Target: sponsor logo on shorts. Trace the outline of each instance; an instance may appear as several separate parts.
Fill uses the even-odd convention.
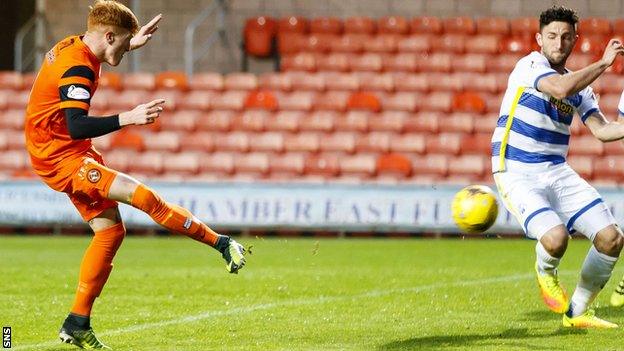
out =
[[[97,169],[90,169],[87,174],[87,178],[90,182],[95,183],[97,183],[101,178],[101,172]]]

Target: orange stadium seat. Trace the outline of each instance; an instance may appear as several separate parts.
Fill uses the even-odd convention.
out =
[[[184,134],[180,139],[180,146],[181,150],[186,151],[211,152],[213,152],[215,148],[214,141],[214,134],[209,132],[197,132],[193,133]]]
[[[21,72],[11,71],[0,71],[0,89],[21,90],[23,85],[23,80]]]
[[[278,103],[279,109],[283,110],[287,110],[310,111],[313,107],[313,105],[316,94],[315,92],[301,91],[296,91],[289,93],[277,94]]]
[[[347,153],[351,154],[355,152],[356,138],[356,134],[352,132],[338,132],[327,134],[322,136],[322,143],[320,143],[320,152],[338,152]]]
[[[463,53],[465,50],[466,41],[469,37],[464,34],[450,33],[452,34],[445,34],[441,36],[432,42],[431,50],[434,51],[456,53],[454,54]]]
[[[411,132],[422,133],[436,134],[439,130],[439,122],[444,116],[440,113],[427,111],[423,111],[415,114],[411,114],[409,119],[404,122],[404,131],[407,133]]]
[[[312,33],[312,34],[305,36],[303,40],[299,43],[301,51],[312,52],[330,52],[333,42],[340,40],[341,36],[336,35],[332,34],[322,33]]]
[[[411,33],[417,33],[438,34],[442,33],[443,29],[443,23],[440,18],[436,17],[422,16],[424,17],[415,17],[411,19],[410,23]]]
[[[412,53],[400,53],[396,54],[392,54],[386,55],[382,57],[383,69],[388,72],[412,72],[416,71],[418,66],[417,61],[417,55]]]
[[[465,48],[466,52],[471,53],[496,54],[500,52],[501,46],[501,40],[500,36],[491,34],[485,34],[481,35],[477,35],[471,36],[467,38],[465,44]]]
[[[317,152],[319,148],[320,141],[318,133],[308,132],[301,132],[297,134],[286,134],[284,137],[284,143],[285,151],[290,152]]]
[[[267,154],[263,153],[250,153],[248,154],[240,154],[234,155],[234,171],[237,173],[242,173],[251,174],[257,177],[261,177],[269,172],[269,158]]]
[[[197,125],[198,130],[204,131],[217,132],[225,132],[231,130],[232,125],[232,121],[236,113],[233,111],[228,111],[219,110],[215,111],[211,111],[200,115]]]
[[[307,33],[308,31],[309,23],[307,19],[303,17],[297,16],[290,16],[286,17],[283,17],[278,20],[277,27],[277,32],[280,33],[288,32],[291,33]]]
[[[397,16],[385,16],[378,19],[377,23],[378,33],[383,34],[394,34],[405,35],[410,32],[410,25],[408,21],[405,17]]]
[[[337,155],[331,154],[326,154],[316,155],[310,154],[305,156],[304,165],[304,173],[311,175],[320,175],[326,177],[332,177],[337,176],[340,170],[339,159]]]
[[[593,157],[587,156],[567,156],[566,161],[579,175],[585,179],[591,179],[593,175]]]
[[[477,72],[482,73],[487,71],[489,62],[490,59],[488,55],[483,54],[479,53],[469,53],[467,54],[458,56],[453,58],[451,62],[451,67],[453,71],[458,72]]]
[[[322,33],[335,34],[337,35],[342,33],[343,29],[343,24],[341,20],[337,18],[333,17],[319,17],[313,18],[310,22],[310,33]]]
[[[433,135],[428,137],[426,141],[426,153],[439,153],[453,155],[457,155],[461,150],[461,134],[443,132],[437,135]]]
[[[278,101],[274,94],[270,91],[250,91],[247,95],[244,102],[244,109],[261,109],[271,111],[275,111],[278,107]]]
[[[393,74],[395,90],[400,91],[410,91],[427,92],[430,90],[429,81],[425,74],[417,74],[399,73]]]
[[[350,93],[346,91],[329,91],[323,94],[316,95],[313,105],[315,109],[324,110],[345,111],[347,107],[347,101],[349,98]]]
[[[277,34],[277,48],[280,55],[287,55],[296,53],[302,50],[305,46],[307,40],[307,36],[305,34],[293,32],[281,32]]]
[[[574,52],[578,53],[578,52],[595,55],[600,55],[603,51],[607,43],[608,43],[609,37],[598,35],[593,35],[589,34],[580,36],[574,48]],[[571,55],[570,58],[572,58],[577,55]]]
[[[508,19],[500,17],[482,17],[476,19],[476,30],[478,34],[489,34],[504,35],[508,35],[510,31],[510,24]]]
[[[180,137],[176,132],[166,131],[155,133],[143,133],[143,143],[145,150],[152,151],[165,151],[176,152],[180,150]]]
[[[270,113],[266,111],[262,110],[254,110],[253,109],[244,111],[240,114],[236,115],[232,120],[232,129],[235,131],[245,131],[260,132],[264,130],[266,122],[266,120],[270,118]]]
[[[282,58],[280,65],[281,70],[286,71],[315,71],[317,66],[316,59],[315,55],[308,53],[302,52],[304,53],[298,53],[293,55],[289,55]]]
[[[308,131],[329,132],[333,131],[334,127],[334,122],[336,118],[335,112],[327,111],[315,111],[307,116],[301,120],[300,127],[300,131]]]
[[[494,129],[493,127],[492,132],[488,133],[478,133],[470,135],[462,135],[462,143],[461,154],[475,154],[487,156],[491,155],[491,143],[492,133]],[[476,122],[478,123],[478,119]]]
[[[258,81],[256,75],[251,73],[241,72],[234,72],[226,75],[224,81],[224,86],[225,90],[254,90],[258,88]]]
[[[506,53],[511,53],[528,54],[532,49],[534,38],[527,37],[513,36],[508,37],[501,38],[501,52]]]
[[[319,71],[330,71],[345,72],[349,70],[350,60],[355,56],[345,53],[339,52],[335,52],[324,55],[318,55],[316,59],[316,66]]]
[[[98,81],[98,88],[105,88],[115,90],[121,90],[124,88],[122,78],[120,74],[115,72],[106,71],[102,71]]]
[[[412,34],[412,35],[404,37],[399,40],[397,44],[397,49],[399,52],[418,53],[423,53],[431,51],[432,47],[432,42],[438,39],[432,39],[431,35],[427,34]]]
[[[246,91],[226,91],[222,93],[214,96],[211,105],[213,109],[221,110],[225,110],[240,111],[244,108],[245,100],[249,93]]]
[[[303,174],[305,166],[305,155],[298,153],[288,153],[281,155],[274,155],[269,158],[269,166],[272,176],[278,174],[299,175]]]
[[[349,61],[350,70],[359,72],[363,71],[378,72],[382,71],[383,67],[382,56],[376,53],[365,53],[361,55],[355,55],[351,57]]]
[[[155,79],[155,84],[157,89],[173,89],[177,90],[184,91],[188,90],[188,83],[186,75],[183,72],[167,71],[165,72],[161,72],[156,74]]]
[[[249,138],[247,133],[239,131],[235,131],[225,134],[217,133],[214,138],[215,144],[215,150],[220,151],[243,152],[248,152],[250,148],[249,142]]]
[[[347,103],[347,108],[354,110],[367,110],[375,112],[380,112],[382,107],[380,99],[374,93],[368,92],[353,92],[349,97]]]
[[[344,32],[348,33],[369,34],[367,35],[375,34],[377,30],[376,22],[372,18],[368,17],[348,17],[344,22]]]
[[[246,53],[252,56],[262,57],[266,57],[270,56],[273,50],[273,41],[277,27],[275,20],[269,17],[259,16],[259,17],[247,19],[243,32],[244,40],[244,45]]]
[[[368,122],[371,118],[371,112],[367,111],[349,111],[343,115],[335,120],[335,129],[338,131],[349,131],[364,132],[368,131]]]
[[[211,108],[211,102],[214,96],[219,95],[219,93],[207,90],[195,90],[186,93],[181,96],[177,101],[179,109],[206,111]]]
[[[374,176],[376,173],[376,168],[377,164],[376,160],[376,156],[368,154],[355,154],[357,155],[346,156],[339,158],[339,163],[340,171],[341,175],[356,175],[364,177]]]
[[[401,152],[411,154],[424,154],[426,147],[426,142],[424,134],[416,134],[410,133],[408,134],[397,135],[391,138],[390,143],[390,151],[395,152]]]
[[[510,20],[510,27],[512,35],[516,35],[533,37],[539,30],[539,19],[535,17],[531,16],[532,17],[523,17],[515,18]]]
[[[111,137],[110,144],[112,149],[128,149],[138,151],[142,151],[144,148],[144,141],[142,135],[134,130],[127,128],[115,133]]]
[[[358,33],[348,33],[336,38],[330,42],[331,51],[335,52],[358,53],[362,51],[364,47],[364,43],[370,39],[369,35]]]
[[[154,90],[156,86],[155,78],[154,74],[147,72],[138,72],[134,73],[128,73],[124,74],[122,78],[123,84],[124,89],[135,90]]]
[[[252,134],[249,137],[250,147],[251,151],[269,152],[276,153],[282,152],[284,149],[284,139],[282,134],[277,132],[264,132],[266,133]]]
[[[381,155],[377,158],[377,162],[376,166],[378,175],[392,175],[402,177],[407,177],[411,174],[412,168],[412,164],[409,158],[401,154],[393,153],[391,154],[387,154]]]
[[[381,99],[382,109],[390,111],[402,111],[413,112],[417,111],[420,107],[421,102],[423,97],[420,93],[416,92],[398,92],[391,94],[387,94]]]
[[[456,17],[452,17],[443,19],[443,25],[445,34],[446,33],[474,34],[476,30],[476,26],[475,22],[472,18],[464,16],[460,16]]]
[[[584,18],[579,20],[578,27],[578,32],[580,35],[595,34],[603,35],[608,36],[612,34],[612,27],[611,23],[608,19],[604,18],[588,17],[590,18]]]
[[[287,91],[292,91],[292,80],[290,75],[285,74],[278,72],[269,72],[261,74],[258,78],[258,85],[260,89],[272,90]]]
[[[298,90],[324,91],[326,87],[324,78],[322,75],[318,74],[303,72],[290,72],[286,74],[288,74],[291,78],[293,89]]]
[[[387,109],[384,104],[384,111],[380,113],[375,115],[371,115],[369,122],[370,129],[376,131],[386,131],[398,133],[402,132],[404,128],[405,121],[410,118],[410,114],[406,112],[402,111],[391,111]]]
[[[459,112],[454,112],[442,118],[442,123],[444,127],[444,132],[456,132],[460,133],[469,134],[473,132],[474,126],[473,113]]]
[[[593,136],[585,135],[575,136],[570,140],[569,155],[578,155],[597,156],[601,156],[604,151],[604,144],[597,139]]]
[[[121,92],[116,92],[109,95],[108,104],[108,108],[119,112],[133,109],[140,104],[149,102],[148,97],[149,96],[147,92],[142,90],[125,90]]]
[[[145,151],[140,154],[140,156],[133,159],[128,163],[128,170],[131,172],[144,173],[152,175],[153,174],[159,174],[163,172],[164,156],[161,151]]]
[[[380,74],[372,72],[356,72],[360,85],[361,90],[375,91],[390,92],[394,91],[394,78],[392,74],[388,73],[382,73]]]
[[[147,93],[147,101],[151,101],[157,99],[164,99],[165,101],[163,107],[165,111],[169,112],[177,110],[179,106],[179,102],[182,100],[182,96],[187,95],[180,91],[166,89],[168,90],[158,90],[151,92]]]
[[[369,152],[378,153],[387,153],[390,149],[390,141],[393,133],[372,131],[370,132],[359,136],[356,140],[356,154]]]
[[[486,103],[479,93],[474,92],[470,91],[464,91],[466,92],[456,93],[453,97],[452,106],[453,110],[458,111],[477,113],[484,113],[486,110]]]
[[[195,73],[193,76],[189,78],[189,85],[190,89],[195,90],[212,90],[219,91],[223,90],[224,86],[224,81],[223,77],[220,73],[210,72]]]
[[[234,171],[234,159],[233,154],[224,152],[217,152],[210,154],[206,154],[201,157],[200,168],[200,172],[209,174],[218,175],[231,175]]]
[[[270,118],[266,122],[266,130],[272,131],[297,132],[299,128],[300,121],[305,117],[305,112],[299,111],[280,111],[275,114]]]

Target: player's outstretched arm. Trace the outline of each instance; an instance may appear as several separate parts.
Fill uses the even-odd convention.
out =
[[[612,38],[607,45],[601,59],[578,71],[562,75],[556,74],[549,76],[539,80],[538,85],[539,90],[552,96],[557,99],[561,99],[574,94],[582,90],[588,86],[604,72],[608,67],[612,65],[617,55],[624,55],[624,47],[620,41]]]
[[[141,104],[134,108],[133,110],[125,112],[119,114],[119,125],[122,127],[128,125],[142,125],[154,123],[156,119],[160,116],[160,114],[163,110],[164,99],[157,99],[152,101],[145,104]]]
[[[158,14],[160,15],[155,16],[152,20],[145,25],[141,27],[137,33],[130,41],[130,50],[134,50],[139,48],[143,46],[151,39],[152,35],[156,32],[158,28],[158,24],[162,18],[162,14]]]
[[[592,114],[586,119],[585,124],[596,138],[603,142],[608,142],[623,139],[624,137],[624,118],[620,116],[617,121],[608,121],[602,113],[598,111]]]

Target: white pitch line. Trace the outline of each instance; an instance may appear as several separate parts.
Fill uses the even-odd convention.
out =
[[[364,298],[377,297],[399,293],[416,293],[427,290],[432,290],[441,288],[471,286],[485,284],[489,284],[525,280],[534,278],[534,274],[521,274],[514,275],[448,283],[441,283],[405,288],[378,290],[374,290],[359,294],[354,295],[321,297],[308,299],[297,299],[278,302],[253,305],[245,307],[237,307],[226,310],[218,311],[211,311],[203,313],[165,321],[146,323],[102,332],[97,334],[100,336],[106,336],[123,334],[185,323],[190,323],[215,317],[251,312],[259,310],[265,310],[277,307],[310,305],[345,300],[351,300]],[[60,341],[51,341],[41,343],[18,346],[12,349],[16,350],[39,349],[39,348],[59,345]],[[569,272],[560,272],[561,275]]]

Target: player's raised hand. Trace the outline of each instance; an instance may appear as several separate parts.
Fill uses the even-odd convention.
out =
[[[120,113],[119,116],[120,126],[131,125],[142,125],[154,123],[155,121],[163,110],[164,99],[157,99],[147,103],[139,105],[132,110],[127,112]]]
[[[602,59],[608,66],[612,65],[617,55],[624,55],[624,47],[621,41],[617,39],[611,39],[607,45],[603,54]]]
[[[158,28],[158,24],[162,18],[162,13],[156,16],[149,22],[146,25],[142,26],[135,36],[130,40],[130,50],[134,50],[143,46],[150,40],[153,34]]]

